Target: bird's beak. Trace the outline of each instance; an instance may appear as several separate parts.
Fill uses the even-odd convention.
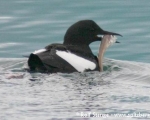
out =
[[[97,35],[114,35],[124,37],[120,34],[116,33],[102,30],[99,31],[101,32]],[[96,36],[96,39],[100,41],[102,41],[102,37]],[[117,41],[116,41],[115,43],[121,43]]]
[[[106,31],[102,30],[104,31],[100,34],[107,35],[112,35],[121,36],[122,38],[122,35],[117,33]]]

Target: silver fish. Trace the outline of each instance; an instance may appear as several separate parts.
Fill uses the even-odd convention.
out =
[[[114,43],[116,42],[117,37],[112,35],[104,35],[101,42],[99,49],[98,60],[99,62],[100,72],[104,71],[103,70],[103,63],[102,65],[103,61],[103,57],[106,50],[106,49]]]

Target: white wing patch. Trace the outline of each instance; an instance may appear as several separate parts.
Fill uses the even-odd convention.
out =
[[[39,49],[41,50],[37,50],[33,52],[33,54],[37,54],[43,52],[47,51],[45,50],[47,49]]]
[[[71,53],[72,52],[60,51],[56,50],[56,54],[61,57],[61,58],[65,60],[71,65],[79,72],[84,72],[84,70],[89,69],[94,70],[96,68],[96,64],[88,60],[76,55]]]

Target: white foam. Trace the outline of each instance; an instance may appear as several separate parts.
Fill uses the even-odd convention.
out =
[[[56,54],[66,61],[71,65],[79,72],[83,72],[87,69],[94,70],[96,68],[96,64],[88,60],[74,54],[70,52],[56,50]]]

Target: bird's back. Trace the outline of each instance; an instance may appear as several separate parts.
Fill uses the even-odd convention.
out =
[[[77,72],[81,72],[91,70],[98,70],[98,66],[97,57],[94,56],[89,48],[82,46],[67,45],[59,44],[52,44],[47,46],[46,45],[45,49],[39,52],[32,53],[30,56],[28,60],[28,64],[30,68],[31,71],[47,72],[52,73],[60,72],[65,73]]]

